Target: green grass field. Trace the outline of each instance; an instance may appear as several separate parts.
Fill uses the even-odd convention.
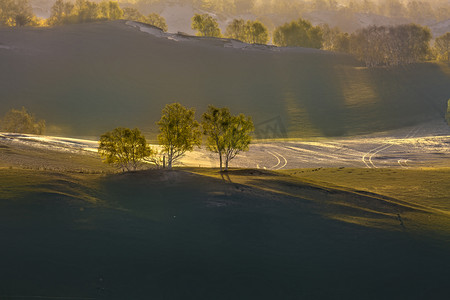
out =
[[[16,143],[5,139],[0,146],[0,299],[305,299],[447,299],[450,276],[450,168],[384,169],[329,168],[272,171],[235,169],[221,175],[216,168],[179,168],[172,170],[149,170],[120,174],[113,168],[102,163],[97,154],[83,151],[54,151],[44,145]],[[443,118],[450,93],[449,66],[427,63],[395,68],[364,68],[350,56],[313,50],[297,49],[277,51],[242,50],[219,47],[217,41],[181,42],[156,38],[118,21],[46,28],[0,28],[0,115],[13,107],[25,106],[39,118],[47,119],[48,134],[95,137],[118,126],[140,127],[152,140],[161,111],[166,102],[179,101],[201,113],[210,104],[230,107],[232,111],[252,115],[259,133],[273,128],[286,128],[288,138],[347,136],[390,130]]]
[[[283,51],[240,50],[218,46],[213,42],[177,42],[155,37],[128,26],[122,21],[44,28],[0,28],[0,94],[0,116],[13,107],[25,106],[40,118],[46,119],[49,134],[68,136],[91,136],[95,137],[118,126],[139,127],[151,138],[155,138],[156,128],[155,123],[160,117],[161,110],[166,103],[178,101],[187,106],[196,108],[199,116],[209,104],[230,107],[233,112],[242,112],[253,116],[256,125],[279,116],[290,138],[363,134],[403,127],[443,118],[450,93],[450,74],[448,66],[429,63],[417,64],[404,67],[366,69],[350,56],[316,50],[294,49]],[[256,126],[260,131],[266,129],[266,125]],[[260,134],[262,138],[272,136]]]
[[[450,268],[450,223],[448,205],[441,197],[448,189],[449,170],[403,171],[346,169],[298,170],[275,172],[252,170],[233,170],[223,177],[216,170],[206,169],[151,170],[124,174],[91,174],[15,168],[0,168],[0,218],[2,222],[0,233],[0,299],[68,297],[100,299],[343,299],[441,299],[446,297]],[[434,186],[423,203],[419,203],[420,193],[407,187],[421,184]],[[402,196],[397,198],[388,191],[398,189]],[[364,194],[358,190],[377,191],[381,194]],[[385,180],[390,176],[404,180]]]

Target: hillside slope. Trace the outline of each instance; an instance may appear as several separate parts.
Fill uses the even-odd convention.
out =
[[[232,111],[251,114],[257,124],[276,118],[278,128],[286,128],[289,137],[355,135],[398,128],[444,117],[446,102],[450,95],[450,71],[442,66],[429,63],[390,69],[366,69],[350,56],[309,49],[282,49],[259,47],[239,49],[233,48],[234,42],[221,40],[188,38],[170,39],[146,33],[121,21],[46,28],[0,28],[0,115],[13,107],[25,106],[40,118],[46,118],[50,134],[78,136],[96,136],[117,126],[140,126],[146,133],[154,136],[161,110],[166,103],[177,101],[197,109],[201,114],[208,104],[231,107]],[[257,127],[264,131],[266,124]]]

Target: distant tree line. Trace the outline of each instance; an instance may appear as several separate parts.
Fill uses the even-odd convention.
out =
[[[49,18],[44,20],[38,18],[34,15],[28,0],[0,0],[0,26],[51,26],[56,25],[82,23],[98,21],[125,19],[146,23],[160,28],[166,32],[168,29],[165,19],[156,13],[152,13],[146,16],[142,14],[135,8],[127,7],[121,8],[118,2],[105,0],[99,3],[87,0],[77,0],[73,1],[57,0],[51,8],[51,14]]]
[[[12,109],[6,113],[2,119],[0,119],[0,131],[6,132],[17,133],[36,134],[40,135],[45,133],[46,125],[45,120],[36,120],[35,116],[27,111],[25,107],[20,108],[22,109]]]
[[[450,33],[445,34],[435,39],[433,47],[431,45],[431,31],[426,27],[414,24],[391,26],[370,26],[351,34],[343,32],[337,27],[332,28],[326,24],[314,26],[308,21],[300,18],[275,28],[272,35],[272,41],[274,45],[284,47],[302,47],[313,48],[352,54],[369,67],[402,65],[429,60],[450,61],[449,53]],[[114,1],[103,1],[99,3],[87,0],[77,0],[73,3],[65,0],[57,0],[51,10],[51,15],[45,24],[52,25],[78,23],[106,20],[128,19],[150,24],[167,31],[168,27],[164,18],[154,13],[144,16],[135,8],[128,7],[122,8]],[[270,34],[268,28],[259,20],[254,21],[239,19],[232,20],[228,25],[223,35],[215,18],[208,14],[195,14],[192,19],[192,28],[197,31],[197,36],[223,37],[235,39],[252,44],[267,44],[270,40]],[[36,19],[27,0],[1,0],[0,5],[0,24],[8,26],[42,25],[46,22]],[[327,7],[332,1],[320,0],[313,3],[319,8]],[[418,2],[413,0],[410,5],[413,9]],[[393,1],[389,7],[397,7]],[[366,0],[364,5],[369,5],[370,1]]]
[[[145,138],[137,128],[131,129],[120,127],[104,134],[100,138],[98,151],[105,163],[113,164],[124,171],[137,170],[140,164],[147,162],[160,166],[171,168],[175,162],[185,155],[187,151],[192,151],[195,146],[201,146],[202,133],[207,137],[207,148],[211,151],[218,154],[220,170],[228,170],[229,162],[242,151],[248,151],[254,126],[251,118],[241,114],[233,116],[228,109],[209,106],[207,112],[203,113],[201,124],[195,118],[195,110],[187,108],[179,103],[166,104],[162,112],[161,118],[157,123],[159,130],[158,140],[161,150],[154,149],[148,145]]]
[[[33,13],[31,6],[27,0],[0,0],[0,26],[14,26],[18,27],[28,25],[34,26],[38,26],[43,24],[42,20],[38,19]]]
[[[381,65],[388,66],[409,64],[426,60],[430,52],[430,46],[431,34],[429,28],[414,24],[409,25],[387,26],[371,26],[358,31],[350,36],[350,53],[354,54],[359,59],[365,62],[366,66],[377,66]]]
[[[103,1],[99,3],[87,0],[76,0],[73,5],[71,1],[57,0],[51,10],[51,15],[48,21],[49,25],[69,24],[78,23],[82,23],[105,20],[115,20],[124,19],[137,21],[149,24],[160,28],[166,32],[168,28],[165,19],[157,14],[153,13],[145,16],[136,9],[127,7],[122,9],[117,1]]]
[[[327,25],[313,26],[308,20],[300,19],[287,23],[276,28],[273,33],[273,44],[284,47],[300,47],[313,48],[339,52],[350,53],[370,67],[379,66],[391,66],[408,64],[433,59],[449,62],[450,32],[437,38],[433,49],[430,45],[431,35],[429,28],[415,24],[391,26],[370,26],[351,34],[343,32],[337,27],[332,28]],[[234,19],[227,27],[225,37],[236,39],[249,43],[266,44],[269,39],[269,33],[266,26],[259,21],[245,21],[241,19]],[[222,37],[218,23],[213,17],[207,14],[196,14],[192,20],[192,28],[197,30],[197,35],[201,36]]]

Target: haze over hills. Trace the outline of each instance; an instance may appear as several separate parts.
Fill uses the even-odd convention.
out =
[[[251,46],[234,41],[173,35],[163,36],[153,28],[126,21],[72,25],[49,28],[0,28],[0,110],[1,114],[13,107],[25,106],[39,117],[47,120],[49,134],[77,136],[97,136],[117,126],[139,127],[151,137],[155,137],[156,129],[155,122],[159,119],[161,110],[166,103],[178,101],[187,106],[198,108],[197,118],[209,104],[231,107],[232,111],[252,115],[256,124],[277,118],[287,130],[289,137],[334,136],[364,134],[409,126],[427,121],[443,119],[450,90],[450,70],[444,66],[430,63],[417,64],[405,67],[367,69],[350,56],[306,48],[286,49],[264,46]],[[140,29],[154,32],[149,34]]]
[[[194,33],[191,27],[191,18],[196,13],[207,13],[212,15],[217,19],[222,31],[235,18],[239,18],[262,21],[271,30],[287,22],[301,17],[310,21],[315,25],[326,24],[339,27],[343,30],[350,33],[367,26],[374,25],[395,25],[413,23],[429,26],[434,36],[439,36],[450,30],[450,26],[448,23],[450,6],[446,0],[421,1],[417,0],[371,0],[367,1],[357,0],[342,0],[334,1],[312,0],[280,0],[276,1],[262,0],[164,0],[118,0],[120,6],[137,8],[144,14],[157,13],[165,18],[170,32],[184,32],[190,34]],[[51,8],[56,0],[29,0],[35,14],[41,18],[48,18],[51,14]],[[97,3],[102,0],[93,0]]]

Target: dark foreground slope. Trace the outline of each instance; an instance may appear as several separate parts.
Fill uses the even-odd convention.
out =
[[[239,184],[194,174],[189,171],[153,171],[109,176],[12,169],[0,169],[0,258],[0,299],[310,299],[443,299],[447,296],[450,273],[450,244],[448,232],[449,218],[371,195],[365,196],[329,188],[325,189],[297,181],[293,177],[254,170],[231,172],[229,180],[251,180],[251,184]],[[445,230],[437,231],[432,227],[438,219],[445,223]],[[418,230],[416,215],[423,218],[422,227]]]
[[[0,29],[0,112],[23,105],[48,121],[50,134],[85,136],[96,136],[116,126],[138,126],[148,133],[155,132],[155,124],[165,103],[176,101],[197,108],[200,113],[210,104],[229,107],[235,112],[242,112],[252,115],[257,124],[277,117],[279,121],[272,123],[286,129],[290,137],[350,135],[397,128],[443,117],[447,100],[450,94],[450,74],[443,66],[428,63],[396,68],[366,69],[349,56],[308,49],[262,49],[244,50],[225,47],[222,41],[206,40],[177,41],[150,35],[128,25],[123,21],[76,25],[43,29],[31,28]],[[264,131],[266,124],[257,128]],[[259,137],[269,137],[260,132]]]
[[[431,170],[322,169],[275,172],[260,170],[233,170],[222,175],[214,169],[151,170],[125,174],[113,174],[113,169],[101,165],[98,157],[74,151],[63,152],[8,143],[0,145],[0,299],[306,299],[443,299],[447,297],[450,274],[450,223],[448,197],[450,169]]]

